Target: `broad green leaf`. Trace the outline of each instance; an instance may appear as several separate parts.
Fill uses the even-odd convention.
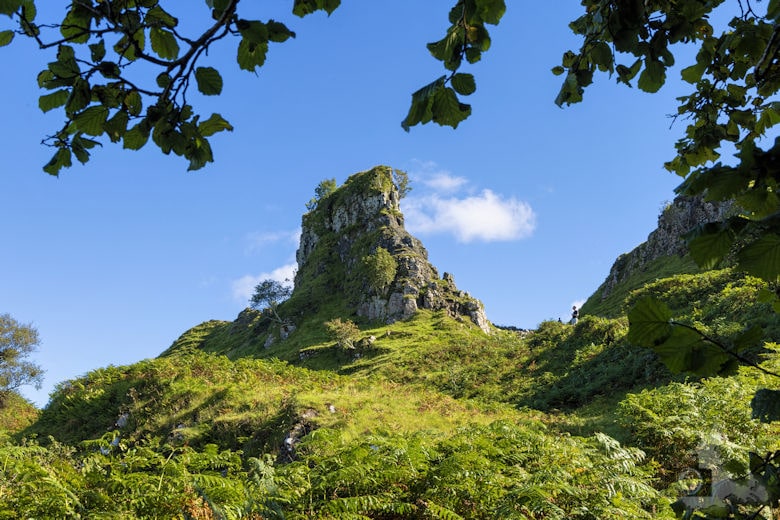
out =
[[[117,63],[109,61],[104,61],[99,63],[97,68],[104,77],[108,79],[116,79],[120,77],[121,71]]]
[[[90,44],[89,47],[91,53],[91,57],[92,61],[96,63],[102,61],[106,54],[105,42],[101,39],[98,43]]]
[[[564,73],[566,69],[564,67],[560,66],[556,66],[551,69],[551,71],[554,75],[558,76],[563,74]]]
[[[143,106],[142,98],[139,92],[135,90],[133,90],[126,95],[124,101],[124,105],[127,109],[130,116],[137,116],[141,113]]]
[[[174,60],[178,58],[180,48],[177,40],[174,34],[169,30],[157,27],[153,27],[150,31],[150,39],[152,50],[159,56],[164,59],[170,60]]]
[[[637,84],[638,88],[645,92],[652,93],[657,92],[665,82],[666,76],[666,68],[662,62],[655,60],[647,59],[645,62],[645,68],[640,75]]]
[[[72,165],[71,150],[61,146],[52,158],[43,168],[44,171],[49,174],[54,176],[58,176],[60,170],[64,167],[69,167]]]
[[[120,110],[112,117],[107,120],[104,126],[104,129],[109,138],[113,142],[117,142],[125,135],[129,121],[129,116],[127,112],[123,110]]]
[[[138,150],[144,146],[148,141],[150,132],[146,124],[142,121],[124,134],[123,139],[123,148],[134,150]]]
[[[695,330],[681,325],[673,325],[671,334],[661,342],[651,348],[659,357],[669,370],[675,373],[688,372],[703,376],[709,376],[722,375],[733,372],[738,366],[735,359],[725,351],[703,339],[702,335]]]
[[[772,233],[766,233],[757,240],[742,248],[737,255],[738,261],[738,267],[755,276],[762,278],[771,283],[777,283],[780,279],[780,236]]]
[[[178,20],[163,9],[158,5],[156,5],[147,11],[146,19],[147,23],[152,22],[156,22],[167,27],[172,28],[176,27],[178,24]]]
[[[401,124],[403,129],[408,132],[410,127],[419,123],[424,124],[431,121],[432,117],[432,108],[434,97],[437,91],[443,87],[447,76],[441,76],[440,78],[416,91],[412,95],[412,102],[408,114]]]
[[[761,345],[764,335],[764,329],[759,326],[751,326],[737,336],[734,340],[734,349],[737,353],[747,349]]]
[[[666,340],[672,333],[672,327],[670,323],[672,316],[671,312],[665,304],[654,298],[648,297],[638,301],[628,313],[629,326],[628,341],[640,346],[653,348]]]
[[[231,124],[224,119],[221,115],[214,113],[207,120],[203,121],[198,124],[198,130],[203,137],[207,137],[224,130],[230,131],[234,130]]]
[[[66,89],[62,89],[39,97],[39,107],[44,113],[55,108],[65,105],[71,93]]]
[[[687,82],[692,84],[696,84],[701,79],[706,67],[704,63],[698,63],[694,65],[686,68],[681,71],[681,76],[683,80]]]
[[[196,138],[192,144],[188,149],[185,155],[190,161],[188,168],[188,171],[192,171],[197,170],[203,167],[208,163],[213,161],[213,153],[208,140]]]
[[[451,81],[452,86],[456,92],[462,95],[470,95],[476,91],[476,85],[474,77],[472,74],[464,73],[457,73],[452,76]]]
[[[482,20],[486,23],[494,25],[498,24],[506,11],[506,6],[504,0],[475,0],[477,13]]]
[[[86,81],[78,77],[74,82],[69,98],[65,106],[66,113],[70,115],[80,111],[89,105],[91,98],[91,91],[90,84]]]
[[[283,23],[277,22],[271,19],[267,22],[266,26],[268,30],[268,40],[279,43],[283,42],[290,38],[294,38],[296,34],[288,28]]]
[[[14,32],[11,30],[8,30],[4,31],[0,31],[0,47],[5,46],[11,43],[14,37]]]
[[[156,81],[157,85],[161,88],[165,88],[169,86],[172,80],[171,76],[167,73],[163,72],[156,77]]]
[[[611,48],[605,42],[597,42],[590,51],[590,60],[602,71],[612,71],[614,67],[614,57]]]
[[[436,91],[431,109],[432,120],[440,125],[455,128],[472,113],[470,105],[461,103],[458,99],[456,92],[452,88],[444,87]]]
[[[729,228],[718,223],[709,223],[702,226],[695,231],[687,235],[690,255],[699,266],[704,269],[712,269],[728,254],[732,247],[736,238],[733,232]]]
[[[73,120],[73,124],[77,130],[91,136],[97,136],[102,134],[104,130],[104,125],[107,119],[109,113],[108,108],[101,106],[92,106],[74,116]]]
[[[64,38],[73,43],[85,43],[89,40],[92,21],[92,11],[74,2],[73,6],[66,16],[60,28],[60,32]]]
[[[80,163],[85,164],[88,162],[90,155],[87,150],[89,146],[85,146],[85,142],[77,135],[72,139],[71,144],[71,149],[73,153],[79,161]]]
[[[254,44],[245,39],[242,39],[238,46],[237,57],[237,61],[241,69],[253,72],[264,64],[269,45],[266,43]]]
[[[312,13],[318,10],[325,10],[329,15],[340,6],[340,0],[295,0],[293,8],[293,14],[302,17]]]
[[[767,17],[776,21],[780,18],[780,0],[770,0],[767,9]]]
[[[255,21],[239,20],[236,24],[243,38],[253,44],[260,44],[268,42],[269,38],[269,31],[267,25],[259,21]]]
[[[4,14],[10,16],[16,12],[23,4],[22,0],[0,0],[0,14]]]
[[[751,402],[752,416],[754,419],[758,419],[762,422],[767,423],[776,421],[780,421],[780,390],[763,389],[759,389],[754,396]]]

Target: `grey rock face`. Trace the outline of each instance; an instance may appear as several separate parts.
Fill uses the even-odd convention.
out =
[[[705,201],[699,197],[694,198],[678,196],[659,216],[657,229],[650,233],[647,240],[630,252],[619,256],[613,265],[607,278],[601,288],[601,297],[606,298],[618,284],[628,278],[633,273],[640,270],[650,262],[662,256],[685,255],[688,250],[683,237],[687,233],[705,223],[722,221],[733,207],[733,202],[715,203]]]
[[[385,167],[377,167],[369,171],[355,174],[338,190],[318,203],[317,207],[303,218],[300,246],[296,254],[298,269],[295,282],[296,291],[309,280],[343,269],[343,280],[338,280],[349,293],[344,295],[359,315],[370,319],[391,322],[412,317],[419,309],[444,310],[453,317],[467,317],[485,332],[490,332],[491,328],[481,302],[456,289],[453,276],[446,274],[440,279],[436,269],[428,260],[428,254],[421,242],[406,231],[399,203],[400,197],[392,179],[392,169]],[[378,247],[388,251],[398,265],[391,284],[379,289],[372,287],[362,266],[362,258],[377,252]]]

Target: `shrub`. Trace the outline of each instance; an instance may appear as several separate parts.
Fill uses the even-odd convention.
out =
[[[372,289],[381,293],[392,283],[395,278],[398,266],[397,262],[393,256],[384,248],[378,247],[375,253],[365,256],[362,260],[367,273],[368,281]]]
[[[329,336],[343,349],[355,349],[354,343],[359,339],[360,329],[350,320],[346,320],[342,321],[341,318],[336,318],[325,323]]]

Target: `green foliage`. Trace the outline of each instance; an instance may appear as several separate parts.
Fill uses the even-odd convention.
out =
[[[250,300],[250,304],[253,309],[260,309],[277,321],[283,321],[278,312],[279,305],[290,297],[293,291],[292,286],[288,283],[284,283],[274,280],[268,279],[262,281],[256,285],[255,290]]]
[[[38,21],[34,0],[3,0],[0,4],[0,13],[10,16],[17,24],[16,30],[0,30],[0,47],[10,44],[16,35],[33,38],[41,49],[57,48],[57,58],[38,75],[39,87],[52,91],[41,96],[38,103],[43,111],[61,109],[65,118],[62,127],[46,138],[45,143],[57,150],[43,170],[54,176],[72,165],[73,155],[83,164],[90,159],[90,149],[102,144],[99,137],[114,143],[122,142],[125,149],[139,150],[152,140],[164,154],[176,153],[189,161],[189,170],[198,170],[214,159],[208,137],[219,131],[232,130],[232,126],[219,114],[212,114],[209,119],[217,118],[221,124],[203,128],[199,112],[187,102],[190,84],[195,84],[200,94],[207,96],[221,95],[223,88],[222,74],[217,68],[201,65],[213,44],[226,39],[236,42],[236,63],[240,69],[254,73],[265,64],[270,43],[281,43],[296,36],[285,24],[274,20],[246,20],[239,15],[240,0],[206,0],[209,25],[201,34],[185,35],[176,16],[162,7],[161,2],[134,2],[113,4],[71,3],[61,21]],[[430,53],[453,72],[415,94],[404,128],[431,121],[455,127],[471,113],[470,107],[460,102],[457,95],[469,95],[477,89],[474,76],[458,71],[464,59],[470,63],[478,61],[491,44],[485,24],[498,24],[505,11],[504,0],[458,0],[449,15],[451,26],[443,40],[428,45]],[[340,0],[293,0],[291,14],[301,17],[320,11],[330,14],[340,6]],[[187,16],[203,16],[186,11]]]
[[[324,323],[329,335],[341,348],[346,350],[355,348],[355,343],[359,338],[360,330],[355,323],[350,320],[343,320],[339,318],[336,318]]]
[[[366,271],[370,287],[378,293],[384,293],[385,289],[395,280],[398,264],[395,258],[384,247],[377,247],[375,252],[362,258],[363,265]]]
[[[337,186],[335,178],[322,180],[315,189],[315,197],[311,199],[306,205],[306,209],[310,211],[314,210],[319,202],[331,194],[336,190]]]
[[[392,171],[393,181],[401,199],[405,198],[412,189],[410,185],[408,174],[406,171],[394,168]]]
[[[475,63],[481,59],[482,53],[490,49],[491,39],[485,24],[497,25],[506,11],[505,0],[459,0],[449,13],[450,26],[443,40],[427,44],[428,49],[433,57],[441,62],[450,73],[439,78],[413,93],[411,107],[401,126],[407,131],[416,124],[425,124],[431,121],[454,128],[471,114],[471,106],[461,102],[457,95],[469,95],[476,91],[476,84],[472,74],[459,72],[464,60],[471,64]]]
[[[39,389],[43,375],[42,368],[26,359],[38,348],[39,340],[37,331],[31,324],[21,324],[8,314],[0,314],[0,408],[3,408],[3,401],[6,394],[17,389],[21,386],[28,384],[35,384]]]

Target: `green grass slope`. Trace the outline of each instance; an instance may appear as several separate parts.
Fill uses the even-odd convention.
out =
[[[704,379],[669,373],[652,352],[628,343],[626,309],[643,296],[655,296],[668,303],[678,318],[727,343],[748,326],[762,326],[764,347],[750,354],[768,370],[780,372],[779,317],[758,299],[766,283],[728,270],[667,275],[671,264],[660,261],[642,284],[632,281],[614,291],[600,316],[594,303],[576,326],[546,321],[530,333],[497,330],[487,335],[468,320],[456,320],[442,312],[419,311],[411,320],[379,325],[354,318],[360,330],[356,348],[343,348],[329,337],[324,322],[343,311],[335,302],[303,317],[285,340],[279,336],[277,325],[261,312],[246,310],[233,322],[209,321],[186,331],[161,357],[122,367],[107,367],[59,385],[46,409],[28,426],[21,424],[0,443],[0,517],[194,518],[549,519],[674,518],[670,505],[685,491],[677,476],[698,465],[702,450],[733,475],[746,474],[751,453],[780,449],[780,429],[751,418],[750,399],[757,388],[780,388],[778,379],[746,366],[733,376]]]

